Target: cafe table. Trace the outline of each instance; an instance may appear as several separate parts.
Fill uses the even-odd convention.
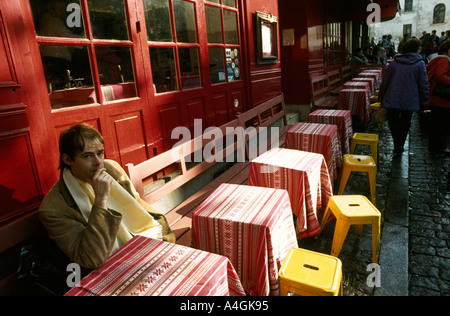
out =
[[[353,78],[352,81],[355,82],[368,82],[369,84],[369,88],[370,94],[371,96],[375,94],[376,87],[375,80],[376,79],[370,78],[359,77],[357,78]]]
[[[291,202],[295,225],[297,239],[313,236],[319,232],[320,228],[319,218],[323,212],[328,203],[329,198],[333,195],[332,186],[326,162],[323,155],[296,150],[283,148],[274,148],[259,156],[251,162],[249,174],[249,185],[280,189],[284,189],[288,191]]]
[[[102,267],[91,272],[69,291],[65,296],[230,296],[244,296],[245,293],[238,277],[231,263],[226,257],[171,243],[139,236],[135,236],[127,243],[113,254]]]
[[[308,119],[308,123],[313,123],[332,124],[337,126],[338,130],[338,136],[340,140],[342,153],[343,155],[350,154],[350,149],[351,139],[353,136],[353,132],[352,115],[350,110],[321,109],[319,109],[309,114]]]
[[[377,73],[364,71],[360,73],[357,78],[371,78],[375,80],[375,89],[377,90],[380,88],[382,79],[381,75],[381,71],[380,73]]]
[[[370,98],[368,89],[341,89],[339,96],[338,109],[345,110],[350,110],[353,116],[358,116],[363,124],[368,124],[370,121]]]
[[[337,180],[338,176],[337,168],[342,167],[343,158],[340,141],[339,142],[338,131],[337,125],[313,123],[305,123],[301,122],[296,124],[286,132],[286,148],[321,154],[323,155],[327,163],[329,173],[332,180]]]
[[[229,184],[222,184],[193,212],[192,221],[192,228],[193,244],[195,248],[225,256],[231,261],[238,274],[244,288],[247,293],[252,296],[279,296],[278,271],[289,250],[299,246],[296,239],[290,200],[287,191],[268,188]]]
[[[344,83],[344,89],[352,89],[350,90],[358,89],[367,90],[370,98],[371,95],[370,84],[369,82],[353,81],[354,80]]]

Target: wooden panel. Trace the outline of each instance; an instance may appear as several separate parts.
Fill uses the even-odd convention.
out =
[[[281,80],[281,69],[271,69],[271,70],[253,71],[251,74],[252,92],[252,105],[255,106],[263,102],[280,94],[280,91],[282,91]]]
[[[119,115],[114,118],[114,129],[119,155],[120,162],[123,166],[128,163],[136,164],[145,161],[148,157],[146,146],[146,142],[144,134],[144,129],[142,119],[142,114],[139,110],[135,112]]]
[[[2,206],[0,209],[0,222],[7,220],[24,213],[32,210],[38,206],[42,195],[36,171],[33,153],[31,148],[28,129],[26,129],[0,133],[0,163],[2,170],[0,177],[0,199]]]
[[[177,127],[181,126],[180,113],[179,106],[176,104],[171,104],[173,105],[163,107],[165,108],[159,110],[159,114],[160,122],[162,129],[164,144],[164,150],[169,150],[179,139],[172,140],[171,137],[172,130]]]
[[[194,131],[194,120],[198,119],[202,119],[202,126],[204,130],[206,127],[206,116],[203,98],[198,98],[196,99],[189,100],[186,102],[188,114],[188,120],[189,128],[193,134]]]
[[[226,92],[223,92],[213,95],[213,103],[215,111],[216,117],[216,122],[217,126],[220,126],[228,122],[228,116],[227,97]]]

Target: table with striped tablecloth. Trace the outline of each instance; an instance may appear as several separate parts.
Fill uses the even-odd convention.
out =
[[[319,218],[319,211],[323,212],[328,203],[329,198],[333,195],[332,186],[326,162],[323,155],[296,150],[281,148],[274,148],[256,158],[251,163],[249,175],[249,185],[283,189],[288,191],[291,202],[293,214],[295,215],[295,227],[298,238],[303,238],[315,235],[319,232],[320,227]]]
[[[332,124],[337,126],[338,130],[338,134],[341,144],[341,149],[343,154],[350,154],[350,144],[353,133],[352,115],[350,110],[335,110],[319,109],[309,114],[308,119],[308,123],[313,123]]]
[[[371,96],[375,94],[376,87],[375,80],[376,79],[371,78],[357,77],[359,78],[354,78],[353,77],[352,82],[368,82],[369,84],[369,91]]]
[[[350,81],[345,83],[344,84],[344,89],[352,89],[352,90],[356,89],[367,90],[370,99],[371,94],[370,83],[368,82],[354,81]]]
[[[296,124],[286,132],[286,148],[321,154],[323,155],[327,163],[329,173],[332,180],[337,180],[338,174],[337,169],[342,166],[343,159],[340,140],[339,142],[338,131],[337,125],[313,123],[301,123]]]
[[[296,238],[290,201],[288,193],[284,190],[229,184],[222,184],[194,211],[192,221],[192,230],[194,247],[228,257],[234,266],[247,293],[253,296],[279,295],[278,271],[289,250],[298,247]]]
[[[381,72],[377,73],[378,72],[374,72],[362,71],[358,76],[358,78],[371,78],[375,80],[375,89],[377,90],[380,88],[382,79]]]
[[[370,122],[370,100],[369,93],[367,89],[340,89],[338,109],[345,110],[350,110],[353,116],[359,117],[362,123],[366,124]],[[360,84],[369,84],[363,82]]]
[[[81,282],[69,291],[65,296],[226,296],[230,295],[237,296],[245,296],[244,291],[238,276],[229,260],[225,257],[183,246],[140,236],[136,236],[113,254],[102,267],[92,272],[80,281]]]

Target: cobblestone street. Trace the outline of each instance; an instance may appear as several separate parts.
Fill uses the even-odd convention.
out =
[[[379,161],[377,179],[377,198],[376,205],[382,214],[381,227],[380,261],[381,271],[381,288],[368,287],[367,281],[373,271],[368,267],[372,262],[372,239],[370,226],[365,225],[361,238],[357,239],[355,229],[351,227],[339,257],[343,263],[344,295],[366,296],[387,295],[433,296],[450,294],[450,196],[449,183],[450,157],[444,155],[430,156],[428,152],[428,116],[423,114],[414,114],[409,140],[403,155],[394,156],[392,139],[387,125],[382,132],[380,126],[372,122],[363,132],[379,134]],[[326,227],[318,239],[312,238],[300,240],[299,247],[330,254],[335,224],[334,222]],[[353,173],[343,194],[361,194],[371,198],[365,174]],[[359,145],[357,154],[370,154],[369,149]],[[338,181],[335,185],[335,194],[338,188]]]

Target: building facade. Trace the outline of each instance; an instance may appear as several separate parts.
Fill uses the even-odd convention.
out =
[[[391,34],[394,42],[397,47],[404,34],[409,34],[409,37],[414,36],[421,38],[423,32],[430,33],[435,29],[439,38],[442,32],[450,30],[450,0],[400,0],[401,11],[397,13],[394,19],[375,25],[369,26],[369,37],[377,37],[377,40],[381,39],[383,35]]]

